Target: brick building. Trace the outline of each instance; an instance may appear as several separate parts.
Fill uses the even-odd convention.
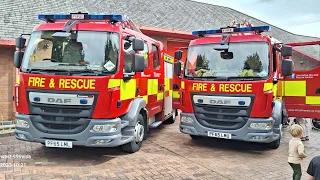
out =
[[[0,63],[1,72],[0,97],[2,101],[0,105],[0,116],[5,120],[13,118],[14,106],[12,102],[13,89],[15,82],[15,69],[13,65],[14,39],[22,33],[30,33],[35,25],[41,22],[37,19],[37,15],[42,13],[51,14],[78,12],[83,12],[99,14],[123,14],[127,16],[140,26],[143,33],[163,42],[169,53],[173,56],[175,47],[187,46],[190,40],[195,38],[191,36],[191,31],[205,29],[216,29],[230,24],[232,19],[236,19],[239,21],[244,18],[254,25],[271,25],[271,30],[270,35],[283,42],[292,42],[313,41],[320,40],[319,38],[297,35],[284,30],[229,8],[186,0],[168,0],[164,1],[154,0],[133,0],[129,1],[125,0],[83,1],[77,0],[57,0],[52,3],[47,1],[37,0],[14,1],[8,0],[4,0],[1,4],[0,11],[2,15],[0,18]],[[306,61],[308,66],[302,66],[307,69],[320,63],[315,57],[319,57],[319,53],[315,47],[314,57],[307,57],[303,54],[310,54],[302,49],[301,52],[296,52],[301,56],[295,61]]]

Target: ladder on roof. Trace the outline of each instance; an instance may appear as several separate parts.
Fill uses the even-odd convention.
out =
[[[120,21],[119,24],[120,24],[124,27],[138,32],[141,33],[142,33],[136,24],[130,19],[126,17],[126,21]]]

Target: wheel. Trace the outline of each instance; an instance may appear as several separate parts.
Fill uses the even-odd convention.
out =
[[[320,119],[312,119],[313,130],[314,129],[320,129]]]
[[[200,136],[191,135],[189,136],[193,139],[192,140],[202,139],[202,136]]]
[[[277,149],[280,145],[283,134],[283,130],[282,132],[283,128],[283,127],[280,123],[280,132],[279,139],[277,139],[277,140],[272,142],[268,144],[269,148],[273,149]]]
[[[175,121],[176,117],[178,114],[177,110],[176,108],[173,112],[173,113],[172,117],[171,117],[162,123],[167,124],[173,124]]]
[[[283,112],[282,115],[282,124],[287,126],[288,124],[289,126],[289,121],[288,117],[285,116]]]
[[[279,138],[279,139],[268,144],[269,148],[273,149],[277,149],[280,145],[281,138]]]
[[[139,113],[138,119],[134,128],[134,140],[132,142],[122,145],[123,152],[124,151],[129,153],[133,153],[138,151],[142,145],[142,142],[145,136],[145,128],[144,124],[145,122],[143,116],[140,114]]]

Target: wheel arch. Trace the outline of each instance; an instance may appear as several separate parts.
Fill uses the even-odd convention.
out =
[[[136,123],[138,118],[138,114],[142,114],[143,117],[146,118],[145,120],[147,120],[147,115],[146,105],[146,101],[142,98],[137,98],[133,100],[130,106],[130,108],[128,112],[122,119],[128,121],[129,121],[129,126],[135,126],[135,122]]]
[[[273,112],[272,113],[272,117],[275,121],[275,124],[273,125],[278,126],[281,124],[282,124],[283,112],[283,103],[281,99],[276,99],[274,102]]]

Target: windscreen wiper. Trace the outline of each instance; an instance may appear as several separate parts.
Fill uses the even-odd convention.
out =
[[[42,74],[43,74],[47,72],[67,72],[67,70],[63,70],[51,69],[27,69],[28,74],[29,73]]]
[[[101,71],[89,69],[85,69],[83,70],[69,70],[68,72],[72,75],[78,75],[78,74],[82,76],[92,76],[92,75],[96,76],[109,74],[109,73],[105,71]]]
[[[44,58],[46,59],[42,59],[42,61],[48,61],[48,60],[52,62],[60,62],[58,60],[49,58]]]
[[[232,77],[228,77],[229,82],[230,80],[241,81],[250,81],[259,80],[263,80],[267,78],[265,77],[256,77],[258,76],[252,77],[241,77],[236,76]]]
[[[86,64],[82,64],[70,63],[59,63],[58,66],[88,66]]]
[[[227,81],[229,80],[228,77],[222,76],[213,76],[209,77],[211,76],[207,77],[195,77],[185,76],[189,79],[194,80],[201,80],[205,81],[203,80],[210,81]]]
[[[224,76],[214,76],[210,77],[201,77],[204,79],[218,81],[228,81],[229,80],[228,77]]]

